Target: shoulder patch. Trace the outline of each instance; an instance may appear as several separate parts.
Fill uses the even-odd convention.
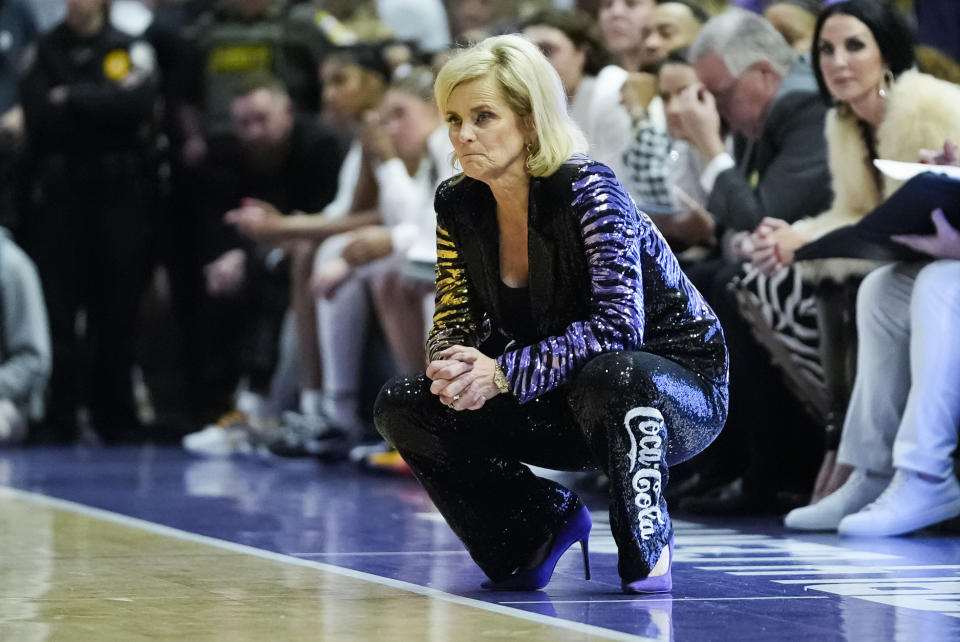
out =
[[[103,62],[103,71],[105,76],[110,80],[116,82],[123,80],[132,69],[132,64],[130,54],[124,49],[114,49],[105,56]]]

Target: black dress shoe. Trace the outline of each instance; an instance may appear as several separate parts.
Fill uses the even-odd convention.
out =
[[[704,495],[716,490],[730,482],[730,478],[718,478],[712,475],[706,475],[696,472],[678,482],[669,484],[663,492],[664,498],[669,505],[677,505],[683,498]]]
[[[782,508],[774,495],[762,495],[744,491],[742,477],[705,494],[697,496],[689,496],[681,500],[678,507],[680,511],[696,515],[715,516],[778,514],[782,512]]]

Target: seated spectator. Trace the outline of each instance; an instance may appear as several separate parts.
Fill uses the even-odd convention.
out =
[[[960,88],[912,70],[915,61],[910,30],[896,8],[869,0],[849,0],[832,6],[825,10],[817,24],[814,69],[824,101],[835,106],[828,115],[826,128],[832,184],[835,195],[832,206],[820,215],[789,223],[777,217],[767,217],[752,237],[754,248],[750,257],[755,266],[768,272],[790,263],[797,248],[838,227],[854,223],[893,193],[902,183],[883,176],[871,163],[877,158],[914,162],[920,149],[937,147],[941,141],[960,132]]]
[[[620,165],[620,154],[624,144],[631,134],[630,119],[617,117],[625,115],[621,106],[618,88],[614,83],[623,78],[623,69],[607,64],[611,57],[604,47],[595,24],[587,13],[576,11],[544,10],[533,15],[524,22],[522,33],[539,47],[561,77],[568,98],[570,115],[584,133],[590,145],[590,156],[613,167]]]
[[[732,10],[708,21],[692,45],[690,58],[700,82],[689,87],[680,99],[680,115],[685,133],[697,151],[705,168],[699,180],[708,197],[706,208],[715,221],[723,252],[686,270],[720,317],[731,352],[731,403],[727,426],[715,446],[705,454],[712,465],[701,466],[699,487],[681,507],[689,511],[735,513],[782,510],[777,491],[803,488],[822,453],[819,440],[806,435],[815,429],[754,337],[728,293],[727,284],[740,273],[744,257],[740,244],[770,212],[794,220],[826,210],[831,198],[823,132],[825,111],[811,67],[794,52],[779,33],[762,16],[739,10]],[[720,116],[737,136],[733,154],[727,153]],[[796,454],[788,462],[761,453],[776,453],[786,451]]]
[[[712,246],[715,242],[716,223],[705,207],[709,195],[700,183],[703,166],[699,153],[689,142],[689,137],[684,128],[680,106],[681,98],[687,88],[697,83],[695,68],[687,62],[688,49],[684,47],[669,53],[660,68],[657,82],[665,108],[668,131],[670,139],[664,173],[664,187],[669,199],[669,213],[650,215],[669,242],[682,248]],[[684,261],[684,255],[679,255],[680,260]]]
[[[282,321],[289,304],[290,278],[284,247],[252,243],[223,227],[222,214],[245,198],[267,199],[286,209],[318,210],[332,201],[336,193],[338,172],[343,154],[341,140],[311,117],[296,114],[286,88],[278,78],[266,73],[254,73],[238,86],[230,108],[236,138],[231,146],[218,146],[218,154],[207,159],[206,180],[207,195],[202,210],[207,213],[209,231],[203,244],[211,255],[204,273],[209,300],[199,322],[205,325],[207,353],[197,356],[198,366],[217,375],[216,383],[221,383],[221,370],[233,375],[226,382],[230,394],[241,376],[248,380],[248,388],[236,401],[242,416],[230,412],[227,419],[184,438],[184,447],[197,454],[226,455],[249,446],[249,441],[277,413],[268,400],[271,379],[275,368]],[[205,396],[219,391],[214,385],[204,387]]]
[[[302,375],[300,398],[300,413],[288,413],[283,416],[297,425],[310,425],[298,420],[298,416],[320,417],[323,403],[321,361],[318,343],[315,300],[309,293],[309,284],[317,245],[329,237],[381,222],[377,204],[379,195],[371,154],[363,143],[366,127],[364,115],[379,109],[390,73],[379,46],[366,44],[338,48],[329,54],[321,67],[327,116],[352,136],[350,147],[336,177],[336,198],[319,212],[315,209],[281,213],[282,202],[249,201],[228,213],[225,220],[243,235],[260,243],[289,245],[294,248],[291,272],[290,297],[295,314]],[[307,165],[304,170],[317,171]]]
[[[960,312],[960,232],[948,223],[939,209],[932,214],[936,235],[893,237],[898,241],[933,258],[932,262],[894,263],[871,272],[862,283],[857,298],[858,370],[840,442],[838,461],[853,467],[853,472],[840,488],[814,505],[794,510],[785,518],[786,527],[804,530],[838,530],[841,535],[866,536],[889,536],[908,533],[960,515],[960,486],[955,474],[952,456],[957,447],[960,422],[960,343],[956,337],[956,321]],[[948,144],[936,162],[960,165],[956,147]]]
[[[752,231],[770,213],[790,222],[825,210],[830,200],[829,177],[823,143],[823,125],[825,112],[810,65],[799,59],[779,33],[764,18],[742,11],[732,10],[708,22],[691,47],[691,58],[701,83],[688,89],[684,109],[685,128],[706,165],[701,181],[710,194],[708,208],[724,226],[733,230]],[[718,124],[720,116],[744,139],[735,159],[726,152]]]
[[[655,82],[655,75],[658,67],[668,52],[690,44],[703,24],[708,20],[708,14],[698,6],[685,0],[657,0],[641,28],[640,39],[642,62],[640,70],[630,70],[621,90],[623,104],[637,125],[649,120],[659,132],[665,130]]]
[[[282,455],[343,455],[364,433],[359,402],[370,295],[399,371],[412,372],[424,366],[427,321],[432,315],[432,282],[411,277],[411,262],[435,264],[436,256],[434,194],[439,183],[453,175],[452,150],[446,127],[433,100],[433,74],[426,68],[414,68],[398,75],[386,95],[378,114],[368,114],[363,143],[373,161],[379,196],[378,206],[381,222],[328,238],[318,249],[312,288],[318,297],[317,314],[321,352],[324,362],[322,412],[297,421],[291,419],[271,450]]]
[[[608,65],[597,74],[598,91],[612,92],[619,97],[620,104],[610,109],[604,122],[612,129],[631,132],[638,123],[649,120],[660,132],[665,131],[665,121],[661,105],[656,95],[653,78],[645,69],[646,59],[641,37],[642,31],[655,5],[654,0],[602,0],[598,13],[598,20],[606,47],[614,56],[615,65]],[[619,178],[626,176],[621,154],[633,136],[629,135],[622,138],[615,146],[616,154],[614,158],[606,162]]]
[[[321,68],[327,122],[346,129],[352,140],[338,176],[336,198],[321,211],[298,211],[286,215],[270,203],[250,203],[232,213],[228,219],[241,233],[258,241],[281,242],[296,239],[308,239],[319,242],[332,235],[348,231],[369,223],[377,223],[379,215],[375,210],[377,196],[376,183],[372,176],[371,161],[364,153],[362,138],[365,114],[380,107],[390,76],[390,69],[377,45],[360,44],[336,48],[326,57]]]
[[[649,214],[663,213],[672,210],[672,198],[667,189],[666,180],[670,150],[670,136],[653,112],[660,113],[663,109],[655,73],[631,73],[621,91],[624,104],[636,119],[636,131],[631,142],[622,154],[625,173],[621,174],[623,183],[639,206]],[[691,44],[708,17],[703,10],[684,1],[666,1],[656,5],[645,24],[642,33],[646,64],[649,69],[656,70],[663,62],[668,53]]]
[[[658,0],[649,17],[645,22],[641,34],[641,38],[644,51],[644,64],[649,67],[655,67],[661,63],[671,51],[687,46],[693,42],[702,27],[709,19],[708,14],[700,7],[687,0]]]
[[[655,0],[601,0],[598,12],[598,21],[602,30],[606,46],[617,58],[617,64],[628,72],[640,72],[647,61],[641,36],[643,30],[655,5]]]
[[[51,367],[51,347],[46,311],[39,278],[33,262],[13,241],[5,230],[0,228],[0,339],[0,446],[20,443],[27,435],[28,421],[41,419],[44,394]]]

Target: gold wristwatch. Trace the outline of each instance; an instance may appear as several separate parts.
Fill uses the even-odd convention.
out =
[[[499,392],[505,394],[510,392],[509,386],[507,380],[503,371],[498,362],[495,366],[493,381]]]

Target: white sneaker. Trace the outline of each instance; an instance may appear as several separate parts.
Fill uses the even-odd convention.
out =
[[[349,462],[357,464],[362,462],[370,455],[390,452],[392,448],[387,442],[383,441],[377,443],[357,445],[350,449],[348,456]]]
[[[942,481],[927,481],[911,471],[898,469],[888,487],[877,500],[858,512],[844,517],[838,528],[840,535],[861,536],[891,536],[909,533],[960,515],[960,484],[954,474]]]
[[[25,418],[10,400],[4,399],[0,401],[0,446],[13,445],[18,444],[25,438],[27,431],[27,423]]]
[[[855,513],[879,497],[890,482],[890,478],[869,476],[863,469],[855,469],[845,483],[835,491],[814,504],[792,510],[785,516],[784,525],[788,528],[800,530],[818,531],[835,530],[845,516]]]
[[[233,411],[222,416],[215,424],[211,424],[199,431],[185,435],[182,439],[182,445],[187,452],[200,457],[223,458],[235,455],[248,455],[255,451],[252,427],[243,413]]]

